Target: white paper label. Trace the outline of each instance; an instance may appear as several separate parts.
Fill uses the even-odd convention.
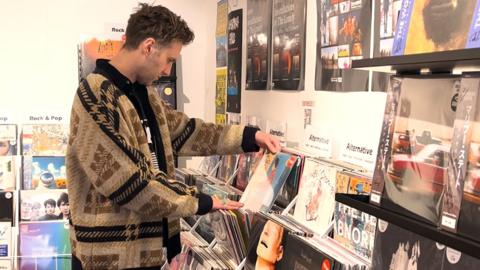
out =
[[[370,171],[373,171],[374,169],[376,154],[374,150],[371,146],[367,146],[355,143],[356,142],[347,141],[341,144],[341,149],[340,160],[354,164],[365,168]]]
[[[304,139],[302,143],[302,147],[306,149],[307,151],[312,152],[321,157],[330,158],[332,155],[332,138],[318,127],[307,125],[305,132]]]
[[[370,200],[378,204],[380,203],[381,197],[381,196],[372,192],[370,196]]]
[[[456,219],[446,216],[442,216],[442,225],[449,228],[454,229],[456,228]]]
[[[274,136],[280,140],[280,144],[282,147],[286,147],[287,123],[285,122],[281,122],[267,121],[267,133]]]
[[[384,221],[380,219],[378,221],[378,225],[379,231],[383,233],[384,232],[385,232],[388,226],[388,222]]]
[[[455,264],[459,262],[461,258],[461,252],[458,251],[451,248],[447,247],[446,251],[446,255],[447,259],[451,264]]]

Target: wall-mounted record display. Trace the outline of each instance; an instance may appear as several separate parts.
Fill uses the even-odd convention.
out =
[[[305,49],[306,15],[306,8],[307,4],[306,0],[300,0],[296,1],[288,0],[273,0],[272,23],[272,71],[272,88],[282,90],[300,90],[304,89]]]
[[[351,70],[351,61],[370,57],[371,4],[371,0],[317,0],[317,12],[318,16],[317,37],[317,56],[315,86],[315,90],[340,91],[366,91],[368,88],[368,71]]]
[[[228,15],[228,53],[227,60],[228,58],[227,91],[227,112],[240,113],[241,111],[242,68],[242,44],[243,22],[243,9],[238,9],[230,12]]]
[[[268,79],[270,70],[269,55],[271,40],[270,30],[271,14],[271,0],[247,0],[247,68],[246,84],[245,89],[248,90],[266,90],[268,85]]]

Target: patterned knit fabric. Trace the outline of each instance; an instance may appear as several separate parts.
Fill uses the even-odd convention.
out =
[[[162,219],[168,218],[168,238],[179,233],[179,218],[195,214],[198,207],[198,200],[195,196],[197,190],[174,180],[174,153],[178,155],[210,155],[242,152],[241,144],[244,127],[238,126],[220,126],[205,123],[198,119],[190,119],[184,114],[170,109],[157,95],[153,89],[148,89],[150,104],[155,114],[164,146],[167,172],[162,172],[154,169],[146,137],[136,110],[129,100],[119,89],[103,76],[98,74],[91,74],[80,84],[75,97],[71,115],[69,147],[67,154],[67,173],[71,215],[71,231],[72,252],[81,262],[84,269],[115,269],[160,266],[166,261],[161,247],[164,239]]]

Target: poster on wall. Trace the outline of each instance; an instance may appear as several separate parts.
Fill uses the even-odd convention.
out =
[[[89,35],[85,35],[81,38],[81,42],[78,46],[78,70],[79,82],[95,69],[95,63],[97,59],[110,59],[118,53],[124,44],[125,40],[126,25],[107,23],[104,28],[104,32],[100,34]]]
[[[241,79],[242,65],[242,44],[243,22],[243,9],[238,9],[229,13],[228,18],[228,57],[227,55],[228,63],[227,86],[227,112],[240,113],[241,111],[241,95],[242,83]]]
[[[478,1],[472,0],[467,1],[423,0],[404,0],[400,10],[398,27],[395,34],[392,55],[405,55],[462,49],[480,47],[480,24],[477,23],[480,7]]]
[[[228,68],[225,67],[221,68],[217,68],[216,71],[216,93],[215,100],[216,120],[216,124],[225,124],[226,117],[225,116],[226,110],[225,112],[226,100],[226,89],[227,73],[227,69]]]
[[[304,88],[305,58],[305,43],[306,21],[306,0],[273,0],[272,23],[272,41],[273,45],[272,58],[272,88],[280,90],[300,90]]]
[[[317,54],[315,90],[340,91],[366,91],[368,88],[368,83],[369,75],[368,71],[356,70],[351,69],[351,61],[370,57],[371,0],[317,0],[318,27],[317,36]]]
[[[217,13],[216,36],[216,83],[215,106],[215,124],[226,124],[226,94],[227,72],[227,54],[228,50],[227,35],[228,9],[228,0],[222,0],[217,3]]]
[[[248,0],[247,5],[247,67],[246,90],[266,90],[268,86],[268,77],[270,65],[268,55],[269,54],[270,42],[271,0]]]

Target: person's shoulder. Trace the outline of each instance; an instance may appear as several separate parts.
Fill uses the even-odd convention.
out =
[[[96,90],[100,89],[105,82],[109,82],[111,83],[109,79],[103,75],[102,75],[98,73],[89,73],[84,80],[92,90]]]

